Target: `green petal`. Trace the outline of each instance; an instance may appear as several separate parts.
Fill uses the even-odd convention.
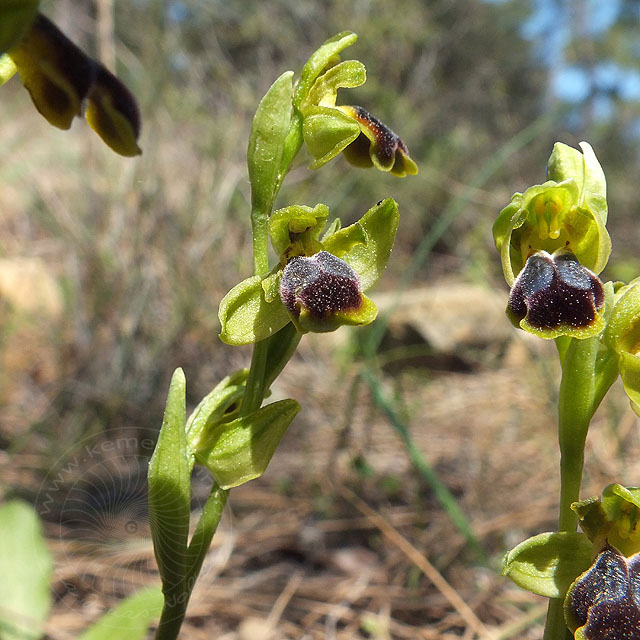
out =
[[[363,64],[356,60],[348,60],[340,63],[330,68],[316,80],[305,98],[300,105],[300,111],[306,116],[312,109],[319,106],[333,108],[336,104],[338,88],[354,88],[366,83],[366,70]]]
[[[326,250],[341,258],[357,272],[360,278],[362,290],[366,291],[380,278],[388,262],[393,245],[399,221],[398,205],[393,199],[389,198],[382,201],[373,207],[355,224],[339,230],[324,241],[323,245]],[[362,233],[364,242],[354,242],[354,237],[359,237]]]
[[[592,554],[592,545],[584,534],[571,532],[543,533],[526,540],[507,553],[503,559],[502,572],[519,586],[534,593],[552,598],[564,597],[572,581],[590,565]]]
[[[323,43],[310,57],[304,66],[294,94],[293,103],[296,108],[298,108],[307,95],[313,84],[319,75],[327,68],[339,61],[339,53],[349,46],[355,43],[357,39],[357,35],[350,31],[344,31],[332,37]]]
[[[220,339],[224,342],[231,345],[239,345],[255,343],[272,335],[287,324],[291,320],[279,297],[267,303],[262,283],[267,276],[252,276],[232,288],[221,301],[219,309],[219,318],[221,325]]]

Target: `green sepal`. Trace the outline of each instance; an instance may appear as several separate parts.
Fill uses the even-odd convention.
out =
[[[263,407],[247,416],[240,417],[230,422],[219,425],[210,430],[196,454],[198,462],[208,468],[218,485],[223,489],[229,489],[261,476],[266,469],[271,458],[289,425],[300,409],[300,405],[293,399],[285,399]]]
[[[315,81],[322,72],[332,65],[339,61],[339,53],[346,48],[356,42],[358,36],[354,33],[349,31],[345,31],[335,35],[326,41],[313,53],[305,64],[301,72],[300,78],[297,84],[293,100],[294,107],[298,108],[308,93]]]
[[[326,223],[329,213],[328,207],[323,204],[317,204],[314,208],[300,205],[294,205],[275,211],[269,218],[269,231],[273,248],[278,255],[282,255],[294,244],[298,242],[305,246],[308,245],[308,251],[303,255],[311,255],[322,249],[318,239]]]
[[[204,434],[215,424],[224,421],[230,421],[236,417],[245,388],[245,384],[248,374],[248,369],[242,369],[226,377],[203,398],[188,418],[186,423],[187,449],[191,462]]]
[[[29,29],[38,12],[39,0],[3,0],[0,9],[0,55],[4,53],[16,45]]]
[[[277,185],[281,180],[283,147],[290,128],[292,105],[292,71],[286,71],[274,82],[262,99],[255,114],[250,135],[247,156],[249,176],[251,188],[252,209],[262,211],[270,211]]]
[[[607,218],[606,183],[604,172],[591,146],[585,142],[578,143],[583,153],[562,143],[555,144],[547,166],[547,179],[560,183],[566,180],[573,179],[578,186],[580,194],[579,206],[585,206],[601,219],[602,225],[606,224]]]
[[[339,230],[323,241],[324,249],[342,259],[359,274],[362,291],[366,291],[380,278],[385,269],[391,253],[399,221],[399,212],[397,203],[392,198],[387,198],[370,209],[359,221],[354,224]],[[362,231],[364,234],[365,242],[354,241]]]
[[[166,598],[181,593],[183,581],[186,573],[186,558],[190,511],[190,469],[188,460],[186,438],[186,381],[182,369],[177,368],[172,376],[163,421],[154,452],[149,463],[148,480],[148,497],[150,521],[155,554]]]
[[[360,61],[354,60],[349,60],[340,63],[330,68],[317,79],[300,105],[300,111],[305,116],[310,113],[317,107],[335,107],[337,99],[337,91],[341,88],[356,88],[366,82],[366,69]]]
[[[501,573],[509,578],[520,587],[537,594],[551,598],[563,598],[574,579],[592,563],[592,545],[584,534],[573,532],[564,532],[554,533],[548,532],[537,535],[522,542],[506,554],[503,560]]]
[[[316,107],[313,111],[304,117],[303,124],[303,138],[308,150],[315,160],[310,166],[311,170],[320,168],[338,155],[360,135],[360,126],[356,121],[341,111],[331,107]]]
[[[272,335],[288,323],[290,318],[279,297],[267,302],[262,284],[268,278],[270,274],[263,276],[252,276],[239,283],[228,292],[220,303],[218,315],[221,325],[220,339],[224,342],[231,345],[239,345],[255,343]]]
[[[302,306],[299,316],[290,315],[295,327],[302,333],[313,332],[321,333],[334,331],[343,326],[363,326],[369,324],[374,321],[377,316],[378,311],[376,305],[365,295],[361,293],[360,305],[354,309],[333,312],[329,315],[321,317],[308,312],[309,311]]]
[[[615,294],[613,308],[604,335],[604,340],[608,347],[614,350],[618,356],[618,366],[624,387],[635,413],[640,416],[640,277],[617,290]]]
[[[602,170],[590,146],[583,142],[584,154],[565,145],[556,144],[549,166],[549,177],[556,178],[532,187],[523,192],[514,194],[509,205],[502,210],[493,227],[494,242],[500,253],[504,276],[510,287],[524,266],[528,257],[541,249],[551,254],[562,248],[570,250],[578,259],[581,264],[597,274],[603,270],[611,252],[611,241],[605,225],[607,217],[606,190]]]

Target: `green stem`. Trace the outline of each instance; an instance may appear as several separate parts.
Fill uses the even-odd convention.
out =
[[[160,621],[155,634],[155,640],[176,640],[179,636],[180,629],[184,619],[190,596],[218,525],[228,496],[228,491],[214,485],[205,505],[201,516],[188,548],[186,561],[187,569],[185,577],[177,588],[164,592],[165,599]]]
[[[584,449],[590,421],[607,391],[617,376],[617,364],[615,355],[608,351],[603,354],[598,336],[585,339],[558,339],[557,345],[562,367],[562,374],[558,402],[559,441],[561,457],[560,468],[561,484],[560,507],[558,530],[563,533],[577,530],[577,516],[570,508],[579,498],[584,460]],[[562,598],[550,599],[543,640],[562,640],[572,637],[565,624]]]

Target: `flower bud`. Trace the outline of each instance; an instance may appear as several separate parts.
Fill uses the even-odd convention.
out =
[[[601,282],[595,274],[580,264],[575,255],[570,252],[562,250],[551,255],[544,251],[539,251],[528,258],[525,266],[516,279],[510,293],[507,309],[507,314],[514,325],[543,338],[555,338],[562,335],[584,338],[598,334],[604,327],[604,320],[601,313],[604,305],[604,290]]]
[[[282,274],[280,289],[281,299],[299,330],[303,332],[313,331],[320,332],[332,331],[343,325],[359,325],[371,323],[377,315],[377,308],[367,297],[362,294],[359,276],[347,263],[326,251],[321,251],[310,257],[300,256],[292,258],[287,264]]]

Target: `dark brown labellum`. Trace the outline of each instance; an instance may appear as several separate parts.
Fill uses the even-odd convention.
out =
[[[551,255],[542,250],[530,257],[514,283],[509,297],[508,310],[509,314],[518,321],[526,317],[530,326],[540,329],[556,329],[560,327],[578,328],[587,327],[593,324],[604,303],[604,292],[602,284],[595,274],[580,264],[575,255],[567,251]]]

